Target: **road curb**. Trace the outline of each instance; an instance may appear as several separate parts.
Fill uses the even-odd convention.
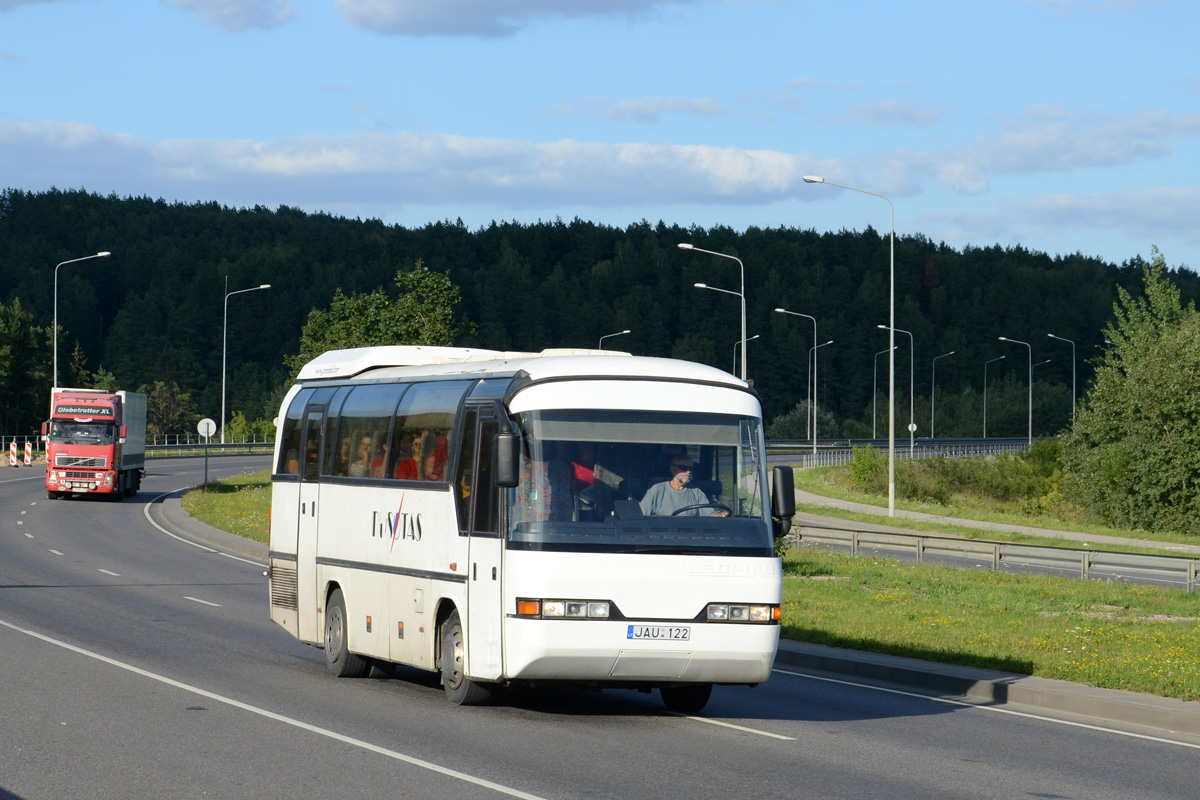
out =
[[[264,566],[268,561],[268,548],[265,544],[217,529],[194,518],[182,508],[181,498],[177,496],[168,496],[161,501],[161,508],[164,520],[168,523],[174,533],[189,540],[221,552],[262,562]]]
[[[969,702],[997,706],[1013,705],[1052,711],[1086,718],[1093,723],[1105,722],[1144,727],[1166,732],[1200,735],[1200,702],[1178,700],[1139,693],[1091,687],[1069,682],[1005,672],[923,661],[916,659],[864,652],[781,639],[775,666],[799,668],[961,698]]]

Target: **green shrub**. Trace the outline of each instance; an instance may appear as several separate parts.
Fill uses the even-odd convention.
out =
[[[869,493],[876,493],[887,492],[887,466],[888,460],[884,453],[875,449],[870,443],[862,447],[856,446],[852,449],[853,459],[849,466],[851,484],[854,490]]]

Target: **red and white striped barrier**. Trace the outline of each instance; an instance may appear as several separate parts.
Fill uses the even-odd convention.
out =
[[[24,462],[25,466],[31,466],[33,458],[33,447],[32,442],[26,441],[25,445]]]
[[[10,443],[9,464],[10,466],[14,467],[18,466],[17,453],[17,445],[15,441]]]

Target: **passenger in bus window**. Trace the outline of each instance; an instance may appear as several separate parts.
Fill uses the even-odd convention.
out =
[[[410,445],[411,455],[398,463],[395,470],[395,478],[405,480],[424,480],[424,466],[421,456],[432,436],[427,430],[413,437]]]
[[[685,454],[673,459],[670,465],[671,475],[670,480],[656,484],[650,488],[640,502],[642,513],[648,516],[656,515],[667,516],[688,506],[706,505],[711,502],[702,490],[688,485],[691,481],[694,468],[693,460]],[[688,516],[713,516],[726,517],[729,512],[708,507],[689,510],[681,514]]]
[[[445,470],[448,457],[448,444],[445,435],[431,433],[427,443],[426,454],[424,464],[424,479],[432,481],[443,481],[445,477]]]
[[[349,475],[353,477],[367,477],[370,473],[370,465],[373,449],[373,438],[369,435],[363,435],[358,438],[358,444],[355,455],[355,460],[349,465]]]
[[[542,460],[534,460],[529,454],[531,442],[528,438],[521,459],[522,475],[516,494],[513,511],[513,523],[571,520],[573,508],[571,493],[571,466],[564,458],[549,458],[545,452],[535,452]]]
[[[372,477],[379,478],[384,477],[384,469],[387,459],[388,446],[386,440],[387,434],[385,430],[382,434],[376,437],[377,447],[370,465],[370,473]]]
[[[351,457],[352,443],[352,437],[346,436],[341,439],[335,467],[337,476],[347,476]]]

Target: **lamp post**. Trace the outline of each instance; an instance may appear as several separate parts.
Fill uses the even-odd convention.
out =
[[[988,385],[987,380],[987,365],[995,361],[1002,360],[1007,356],[1001,356],[999,357],[985,361],[984,374],[983,401],[983,438],[987,439],[987,389]]]
[[[1030,343],[1012,339],[1001,336],[999,340],[1023,345],[1028,348],[1029,362],[1028,412],[1028,444],[1032,445],[1032,371],[1033,367],[1032,356],[1032,347]]]
[[[822,347],[832,344],[834,340],[830,340],[820,344],[815,344],[809,351],[809,356],[812,363],[814,380],[812,386],[813,392],[811,405],[814,410],[813,421],[813,428],[812,432],[814,443],[814,456],[816,452],[816,447],[815,443],[817,435],[817,418],[815,412],[817,405],[817,387],[815,378],[816,370],[817,350]]]
[[[1047,337],[1070,343],[1072,350],[1072,416],[1071,414],[1072,424],[1075,420],[1076,410],[1076,363],[1075,359],[1076,345],[1074,341],[1050,333]]]
[[[599,339],[598,349],[603,349],[603,343],[605,339],[632,333],[630,329],[626,329],[615,333],[608,334],[603,336]]]
[[[744,348],[745,344],[758,338],[760,338],[761,334],[758,334],[734,343],[733,356],[733,368],[731,369],[731,373],[735,373],[737,364],[737,353],[739,344]],[[742,356],[743,364],[745,360],[744,350]]]
[[[778,313],[797,316],[812,320],[813,326],[813,340],[815,346],[817,341],[817,321],[815,317],[803,313],[795,312],[782,308],[775,308],[774,311]],[[814,456],[816,452],[816,410],[815,403],[810,403],[810,410],[812,421],[812,443]],[[815,389],[817,378],[816,366],[814,362],[812,377],[813,395],[815,398]]]
[[[873,414],[872,439],[876,439],[877,403],[877,370],[878,356],[889,351],[885,349],[876,353],[874,358],[873,381]]]
[[[951,351],[947,353],[936,357],[932,360],[931,383],[931,432],[930,436],[931,440],[935,438],[935,419],[934,412],[935,408],[936,372],[936,362],[938,359],[954,355],[956,351]]]
[[[264,284],[257,287],[225,293],[224,300],[223,337],[222,342],[222,370],[221,393],[221,416],[220,420],[221,438],[221,444],[225,444],[226,383],[226,360],[227,338],[228,302],[229,297],[238,294],[272,288],[269,284]],[[228,280],[226,277],[226,289]]]
[[[915,341],[912,333],[908,331],[887,326],[880,324],[876,328],[892,331],[894,336],[894,332],[903,333],[909,336],[910,340],[910,421],[909,425],[910,439],[910,459],[914,454],[915,445],[914,441],[916,428],[914,410],[914,397]]]
[[[57,295],[58,269],[63,265],[87,260],[97,258],[107,257],[111,255],[109,251],[102,251],[95,254],[84,257],[69,260],[58,263],[55,268],[54,273],[53,312],[53,365],[52,388],[57,388],[58,384],[57,379],[57,332],[58,328],[57,319]]]
[[[729,255],[695,247],[688,243],[678,243],[679,249],[703,253],[736,261],[739,265],[741,284],[741,292],[734,292],[710,287],[705,284],[694,284],[698,287],[712,289],[736,295],[741,299],[741,335],[740,339],[743,343],[742,350],[741,372],[740,377],[743,381],[747,380],[746,354],[744,343],[746,339],[746,311],[744,265],[740,259]]]
[[[889,495],[888,508],[889,516],[895,516],[895,443],[894,428],[895,366],[894,362],[895,280],[894,257],[895,230],[894,217],[894,206],[891,200],[882,194],[828,181],[824,177],[807,175],[802,178],[807,183],[825,184],[881,198],[888,203],[890,211],[889,292],[889,441],[888,464]]]
[[[744,297],[737,292],[716,287],[710,286],[705,283],[693,283],[695,288],[705,289],[731,295],[741,298],[744,306]],[[741,378],[745,380],[746,369],[745,364],[745,354],[743,351]],[[744,326],[743,329],[743,335],[739,341],[744,341]],[[736,367],[733,374],[737,374]]]

